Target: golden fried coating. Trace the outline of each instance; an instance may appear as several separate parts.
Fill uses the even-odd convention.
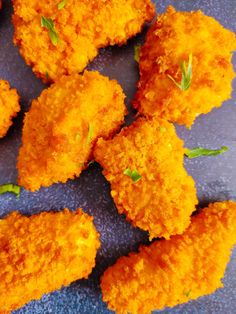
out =
[[[174,236],[169,240],[156,241],[148,247],[140,247],[139,253],[132,253],[127,257],[123,257],[118,260],[115,265],[107,269],[101,280],[101,286],[103,294],[103,300],[108,303],[109,308],[113,310],[118,314],[123,314],[127,313],[132,314],[147,314],[154,310],[162,309],[167,306],[171,307],[213,292],[218,288],[223,286],[221,279],[223,278],[227,263],[229,262],[232,247],[236,242],[236,203],[232,202],[224,202],[212,204],[198,215],[192,218],[192,223],[182,236]]]
[[[146,41],[141,50],[140,59],[140,80],[138,84],[138,91],[135,97],[134,106],[142,113],[149,116],[156,115],[162,118],[190,127],[198,115],[208,113],[215,107],[221,106],[222,102],[230,98],[232,89],[231,83],[235,75],[231,61],[232,53],[236,48],[236,39],[235,34],[230,31],[223,28],[216,20],[211,17],[205,16],[201,11],[193,12],[176,12],[173,7],[169,7],[166,12],[158,17],[156,22],[150,29],[147,35]],[[179,83],[181,82],[182,73],[180,63],[185,61],[186,66],[192,53],[192,80],[189,90],[182,90],[170,79],[169,75]]]
[[[68,0],[63,8],[59,9],[58,6],[61,1],[13,0],[14,10],[13,22],[15,27],[14,42],[20,47],[20,51],[27,63],[33,67],[33,71],[40,77],[46,80],[47,72],[51,81],[59,80],[60,76],[82,71],[91,60],[93,60],[98,53],[98,49],[110,45],[122,45],[131,37],[140,32],[145,22],[152,20],[155,14],[154,4],[149,0]],[[52,19],[54,24],[54,29],[58,36],[58,42],[54,45],[50,39],[48,30],[40,25],[42,16]]]
[[[29,217],[25,217],[15,211],[0,222],[0,275],[1,279],[0,284],[0,307],[1,311],[9,312],[18,308],[30,301],[39,299],[46,293],[48,293],[67,285],[76,280],[83,278],[87,278],[95,264],[96,252],[100,246],[99,237],[91,218],[80,209],[75,212],[65,209],[64,211],[55,213],[43,213]]]
[[[66,181],[80,175],[81,171],[86,168],[86,164],[91,157],[92,149],[94,144],[99,137],[108,137],[116,131],[124,121],[124,116],[126,112],[126,108],[124,102],[125,97],[121,87],[115,80],[110,80],[96,72],[91,72],[85,71],[84,75],[73,74],[71,77],[62,77],[59,81],[43,92],[39,98],[33,101],[30,111],[25,116],[22,139],[23,143],[18,158],[19,184],[33,192],[43,186],[49,186],[53,183]]]
[[[0,80],[0,138],[4,137],[6,134],[9,128],[12,124],[12,118],[15,117],[20,110],[19,99],[19,97],[16,90],[14,89],[10,89],[10,86],[8,82],[3,80]]]
[[[190,222],[190,217],[197,203],[196,192],[193,179],[187,173],[183,165],[184,155],[183,141],[178,138],[173,125],[164,120],[153,120],[147,121],[140,119],[130,126],[122,130],[114,139],[106,141],[102,139],[98,140],[94,153],[95,158],[103,167],[103,173],[111,185],[111,194],[115,202],[119,212],[126,214],[127,220],[132,222],[133,225],[148,231],[151,239],[155,237],[163,237],[168,238],[174,234],[181,234],[188,226]],[[126,168],[132,171],[137,171],[141,178],[136,184],[130,177],[124,174]]]

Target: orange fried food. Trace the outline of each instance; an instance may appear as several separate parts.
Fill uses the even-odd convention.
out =
[[[176,12],[173,7],[169,7],[166,12],[158,17],[156,22],[150,29],[147,35],[146,41],[141,50],[140,59],[140,80],[138,84],[138,91],[134,101],[134,105],[141,113],[149,116],[156,115],[162,118],[190,127],[198,115],[208,113],[215,107],[220,107],[222,102],[230,98],[232,89],[231,84],[232,80],[235,76],[233,66],[231,63],[232,53],[236,48],[236,37],[234,33],[226,29],[211,17],[205,16],[201,11],[193,12]],[[181,63],[185,62],[186,69],[192,54],[192,80],[189,89],[183,90],[174,83],[173,79],[179,84],[182,78]]]
[[[96,72],[91,72],[85,71],[84,75],[74,74],[68,77],[62,77],[59,81],[43,92],[39,98],[33,101],[30,111],[26,114],[24,122],[22,141],[23,142],[18,158],[19,184],[33,192],[43,186],[49,186],[53,183],[66,181],[80,175],[81,171],[86,168],[86,164],[91,157],[92,149],[94,144],[99,137],[108,137],[116,131],[124,121],[124,116],[126,112],[126,108],[124,102],[125,97],[121,87],[115,80],[110,80]]]
[[[0,222],[0,275],[1,279],[0,284],[0,312],[7,313],[20,307],[30,301],[41,298],[43,294],[48,293],[67,285],[76,280],[83,278],[87,278],[95,264],[96,252],[100,246],[99,237],[91,218],[80,209],[75,212],[70,212],[67,208],[64,211],[55,213],[43,213],[29,217],[26,217],[16,212],[11,214]]]
[[[213,292],[218,288],[223,286],[221,279],[223,278],[227,263],[229,262],[232,247],[236,242],[236,203],[232,202],[224,202],[212,204],[198,215],[192,218],[192,223],[182,236],[174,236],[169,240],[156,241],[148,247],[140,247],[139,253],[132,253],[127,257],[123,257],[118,260],[115,265],[107,269],[101,280],[101,286],[103,294],[103,300],[108,303],[109,308],[119,314],[138,314],[140,313],[145,314],[150,313],[154,310],[162,309],[167,306],[171,307]]]
[[[19,98],[19,97],[16,90],[15,89],[11,89],[9,84],[7,81],[1,80],[0,81],[0,138],[5,136],[9,128],[12,124],[12,118],[16,116],[16,114],[20,111]]]
[[[33,67],[33,71],[40,77],[47,80],[47,72],[51,81],[59,80],[60,76],[82,71],[91,60],[93,60],[98,53],[98,49],[110,45],[122,45],[130,38],[140,32],[145,22],[152,20],[155,14],[154,4],[149,0],[69,0],[61,4],[62,1],[15,0],[13,1],[14,9],[13,23],[15,27],[14,42],[20,47],[20,51],[27,63]],[[42,27],[41,22],[42,17],[46,17],[51,25],[50,30]]]
[[[164,120],[153,120],[147,121],[140,119],[130,126],[122,130],[114,139],[106,141],[102,139],[98,139],[94,154],[96,160],[102,165],[104,174],[111,185],[111,194],[120,213],[124,213],[129,221],[135,226],[148,231],[151,239],[155,237],[163,237],[168,238],[173,234],[181,234],[188,226],[190,222],[190,217],[197,203],[196,191],[193,179],[187,173],[183,165],[184,155],[183,141],[178,138],[173,125]],[[137,182],[127,175],[127,169],[141,176]]]

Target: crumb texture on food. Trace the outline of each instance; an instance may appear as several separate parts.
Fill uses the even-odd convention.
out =
[[[80,209],[73,212],[66,210],[59,212],[45,212],[29,217],[23,216],[17,212],[12,213],[4,219],[0,220],[0,313],[7,313],[21,307],[30,301],[39,299],[45,294],[69,285],[73,281],[83,278],[87,278],[95,265],[95,259],[97,251],[100,246],[99,235],[94,226],[92,218]]]
[[[125,128],[117,135],[112,139],[107,141],[102,139],[98,139],[94,154],[96,161],[100,163],[103,168],[103,173],[111,185],[111,194],[120,213],[124,213],[129,221],[134,225],[149,232],[150,238],[159,237],[169,238],[172,234],[181,234],[188,226],[190,222],[190,217],[195,208],[197,201],[195,185],[193,180],[187,173],[183,165],[185,151],[182,140],[178,138],[173,125],[166,121],[157,119],[151,120],[147,120],[140,118],[130,126]],[[123,173],[129,168],[131,172],[136,171],[141,177],[136,183],[128,176]]]
[[[18,160],[19,184],[27,189],[34,191],[38,189],[42,186],[48,186],[59,181],[64,183],[68,180],[80,175],[81,171],[86,168],[88,162],[92,157],[92,150],[96,140],[100,137],[108,138],[123,124],[126,111],[124,100],[125,96],[119,84],[114,80],[110,80],[96,72],[91,72],[85,71],[83,75],[75,74],[68,77],[64,76],[56,83],[49,88],[43,91],[39,98],[33,102],[29,112],[25,115],[22,139],[22,146],[20,150]]]
[[[209,205],[209,207],[204,209],[201,213],[192,218],[192,222],[190,226],[183,235],[174,236],[169,240],[162,240],[154,242],[149,247],[141,246],[138,253],[132,253],[127,257],[122,257],[112,266],[106,270],[101,280],[101,285],[103,296],[103,300],[108,303],[108,307],[113,310],[118,314],[148,314],[155,310],[163,309],[165,307],[171,307],[205,295],[213,293],[216,289],[223,286],[221,281],[230,258],[232,246],[236,244],[236,202],[223,202]]]
[[[16,90],[15,89],[11,89],[9,84],[8,82],[4,80],[0,80],[0,138],[4,137],[6,134],[9,128],[12,124],[12,118],[14,118],[20,110],[19,100],[19,96]]]
[[[221,106],[222,102],[230,98],[232,90],[232,81],[235,76],[234,70],[231,61],[233,52],[236,48],[236,37],[234,33],[226,29],[213,18],[205,15],[201,11],[191,12],[176,12],[173,7],[169,7],[166,13],[158,16],[156,21],[147,34],[146,41],[141,50],[140,57],[140,80],[138,83],[138,91],[133,102],[134,106],[142,113],[149,116],[157,115],[170,121],[185,125],[190,127],[198,115],[208,113],[215,107]],[[186,90],[180,90],[169,76],[171,76],[177,83],[181,82],[182,73],[180,65],[184,60],[187,65],[190,55],[192,55],[192,77],[190,88]]]
[[[59,1],[15,0],[13,2],[14,10],[13,21],[15,29],[14,37],[14,41],[19,47],[21,53],[29,65],[33,67],[33,71],[39,76],[47,81],[46,72],[50,80],[56,81],[60,76],[82,71],[91,60],[93,60],[98,53],[98,49],[110,45],[121,45],[126,43],[129,38],[140,32],[145,22],[152,20],[155,14],[155,7],[150,0],[71,0],[67,1],[63,9],[59,10],[58,5]],[[42,16],[52,19],[59,40],[56,46],[51,42],[47,29],[41,27],[41,20]]]

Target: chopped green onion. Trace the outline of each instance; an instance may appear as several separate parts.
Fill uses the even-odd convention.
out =
[[[21,189],[21,187],[17,185],[11,184],[3,184],[5,185],[1,185],[0,188],[0,194],[10,193],[14,193],[17,197],[19,197]]]
[[[123,173],[131,178],[134,183],[138,182],[142,177],[141,176],[137,171],[138,170],[135,170],[131,171],[130,168],[127,168]]]
[[[95,163],[95,160],[91,160],[88,164],[88,166],[89,166]]]
[[[68,0],[62,0],[58,5],[58,10],[62,10],[65,6]]]
[[[215,156],[224,153],[224,152],[228,151],[228,147],[224,146],[223,146],[219,149],[214,150],[208,149],[207,149],[200,147],[191,149],[193,150],[188,149],[185,154],[187,157],[191,159],[203,156]]]
[[[93,128],[91,124],[89,124],[89,128],[88,135],[86,143],[88,145],[91,141],[93,133]]]
[[[78,141],[82,138],[81,137],[80,133],[77,133],[75,137],[76,141]]]
[[[134,46],[134,59],[138,64],[140,59],[140,54],[141,46],[142,45],[138,44]]]
[[[189,297],[191,292],[191,290],[187,291],[185,291],[184,294],[186,297]]]
[[[56,32],[53,20],[51,18],[47,18],[43,16],[41,18],[41,26],[47,28],[49,32],[49,36],[53,45],[56,46],[58,42],[59,38],[57,32]]]
[[[176,80],[170,75],[167,76],[174,82],[174,83],[177,87],[183,91],[185,91],[189,89],[191,84],[192,78],[192,54],[190,54],[189,57],[188,65],[187,66],[185,61],[181,61],[180,66],[182,74],[182,76],[181,83],[176,82]]]

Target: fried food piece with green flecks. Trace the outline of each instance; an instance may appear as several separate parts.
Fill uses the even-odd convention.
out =
[[[14,10],[13,21],[15,29],[14,38],[14,42],[19,46],[21,54],[28,65],[32,66],[34,72],[40,77],[47,81],[56,81],[63,75],[68,75],[80,72],[86,67],[88,63],[96,57],[99,49],[111,45],[122,45],[126,43],[128,39],[134,36],[141,31],[145,22],[149,22],[154,18],[155,12],[155,5],[149,0],[70,0],[66,1],[44,0],[14,0],[13,3]]]
[[[236,48],[236,37],[234,33],[226,29],[218,22],[214,18],[204,15],[201,11],[193,12],[177,12],[173,7],[169,7],[165,13],[157,17],[157,20],[147,33],[146,41],[141,49],[139,66],[140,68],[140,79],[138,83],[138,90],[133,103],[135,108],[144,115],[151,116],[155,115],[173,122],[184,124],[188,127],[192,125],[195,119],[201,114],[207,114],[215,107],[220,107],[224,101],[231,97],[232,87],[232,81],[235,76],[234,68],[231,62],[233,52]],[[185,71],[183,68],[185,62]]]
[[[80,175],[81,171],[86,168],[88,162],[92,157],[92,150],[96,140],[100,137],[107,138],[117,131],[123,123],[126,112],[124,101],[125,96],[119,84],[114,80],[110,80],[97,72],[91,72],[85,71],[83,75],[74,74],[68,77],[63,77],[49,88],[43,91],[39,98],[33,101],[31,108],[25,117],[22,138],[22,146],[20,150],[17,165],[19,173],[19,184],[29,190],[33,191],[37,190],[42,186],[49,186],[54,183],[66,181]]]
[[[136,121],[130,126],[123,129],[114,139],[108,140],[99,139],[96,145],[94,153],[96,161],[100,163],[103,168],[103,173],[111,185],[111,194],[119,212],[126,215],[127,219],[134,225],[149,232],[150,238],[159,237],[169,238],[172,234],[181,234],[188,226],[190,222],[190,217],[195,208],[197,201],[195,185],[193,180],[187,173],[183,165],[185,151],[182,140],[178,138],[173,125],[164,120],[153,119],[147,121],[141,118]]]
[[[80,209],[74,212],[65,209],[63,212],[45,212],[29,217],[23,216],[17,212],[12,213],[4,219],[0,220],[0,275],[1,279],[0,284],[0,313],[8,313],[23,306],[30,301],[39,299],[45,294],[61,288],[63,286],[67,286],[72,282],[83,278],[87,278],[95,265],[95,259],[97,251],[100,246],[99,235],[95,228],[92,218]]]
[[[112,266],[106,270],[101,280],[101,285],[103,296],[103,300],[108,303],[109,308],[119,314],[148,314],[155,310],[160,310],[166,307],[171,307],[205,295],[213,293],[217,289],[223,286],[221,281],[230,258],[232,248],[236,243],[236,202],[223,202],[211,204],[200,213],[192,218],[192,223],[183,235],[174,236],[169,240],[162,240],[154,242],[149,247],[141,246],[138,253],[132,253],[127,257],[122,257]]]
[[[9,128],[12,124],[12,118],[14,118],[20,110],[19,99],[18,93],[15,89],[11,89],[9,84],[8,82],[4,80],[0,80],[0,138],[4,137],[6,134]]]

